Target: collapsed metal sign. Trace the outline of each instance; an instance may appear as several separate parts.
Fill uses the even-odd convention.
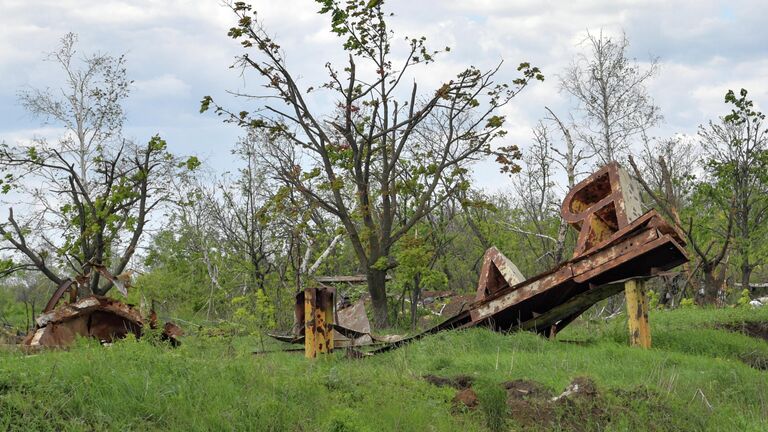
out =
[[[640,187],[618,163],[614,162],[605,166],[575,186],[565,198],[561,210],[562,219],[578,230],[579,234],[572,258],[547,272],[526,279],[513,263],[494,246],[485,252],[474,302],[462,307],[456,314],[431,329],[409,338],[393,341],[375,352],[386,351],[425,335],[448,329],[484,326],[500,331],[529,330],[552,336],[569,324],[594,304],[625,289],[624,282],[651,277],[687,262],[684,237],[677,229],[668,223],[653,209],[643,213],[640,197]],[[647,303],[639,299],[639,305],[646,304],[642,314],[647,322]],[[332,309],[334,302],[325,302]],[[297,322],[301,320],[297,310]]]
[[[72,280],[68,279],[58,287],[42,312],[35,320],[35,327],[23,340],[22,345],[32,348],[51,347],[65,347],[71,345],[77,337],[95,338],[103,343],[110,343],[131,334],[138,338],[142,336],[145,322],[139,311],[132,306],[112,298],[94,295],[77,300],[77,285],[87,282],[88,274]],[[179,337],[184,333],[180,327],[171,322],[165,322],[160,337],[174,346],[180,345]],[[109,273],[103,266],[91,264],[90,266],[116,285],[121,293],[127,295],[127,285]],[[152,310],[148,325],[153,329],[157,328],[157,316]],[[56,307],[63,295],[70,292],[70,303]]]
[[[562,218],[580,232],[573,257],[550,271],[525,279],[516,266],[495,247],[488,248],[484,256],[475,301],[446,321],[420,334],[377,350],[385,351],[422,336],[448,329],[476,326],[486,326],[499,331],[530,330],[553,336],[596,303],[625,289],[624,281],[647,278],[687,262],[684,237],[677,229],[668,223],[653,209],[643,213],[640,198],[640,188],[624,169],[614,162],[605,166],[575,186],[565,198],[561,210]]]

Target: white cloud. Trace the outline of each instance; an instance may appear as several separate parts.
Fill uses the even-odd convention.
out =
[[[163,74],[163,75],[145,80],[135,80],[133,84],[135,96],[142,99],[148,99],[175,96],[186,96],[189,92],[190,86],[174,75],[170,74]]]
[[[431,67],[416,69],[406,82],[417,81],[426,94],[470,64],[486,69],[505,59],[500,78],[508,82],[516,77],[515,65],[524,60],[542,68],[547,80],[543,83],[535,83],[504,109],[510,131],[503,144],[530,142],[530,129],[544,114],[545,104],[566,117],[570,100],[558,92],[557,76],[580,49],[587,30],[614,33],[624,30],[631,41],[630,54],[642,61],[653,55],[661,56],[661,71],[648,88],[665,115],[666,123],[652,132],[658,136],[695,132],[697,125],[724,113],[723,94],[729,88],[747,87],[758,104],[768,108],[768,59],[768,27],[764,23],[768,2],[757,0],[727,3],[711,0],[650,1],[622,0],[589,0],[570,2],[547,0],[389,0],[387,5],[396,15],[389,26],[400,35],[426,35],[431,48],[450,46],[452,50]],[[127,53],[129,75],[135,80],[133,92],[127,104],[128,120],[124,130],[140,141],[161,130],[174,151],[201,153],[221,170],[229,167],[228,147],[240,131],[212,116],[197,114],[201,97],[210,94],[240,108],[253,109],[253,105],[228,99],[225,90],[261,91],[257,76],[228,69],[241,47],[225,35],[234,22],[233,13],[214,0],[106,0],[98,2],[81,0],[3,0],[0,10],[0,139],[9,142],[30,138],[38,126],[15,101],[15,93],[21,86],[57,86],[57,70],[49,63],[40,62],[44,52],[52,50],[66,31],[79,32],[82,52]],[[258,0],[254,2],[266,29],[282,47],[302,86],[316,86],[328,79],[323,66],[329,59],[342,68],[345,58],[339,38],[329,32],[329,17],[316,14],[320,6],[313,0]],[[494,189],[504,188],[510,180],[481,164],[479,183]],[[310,99],[319,110],[332,105],[332,98],[320,92]]]

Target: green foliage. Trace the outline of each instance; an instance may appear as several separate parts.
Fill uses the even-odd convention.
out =
[[[262,334],[268,330],[273,329],[275,325],[275,310],[266,294],[262,290],[258,290],[253,293],[232,298],[233,312],[233,321],[241,326],[245,333],[257,335]]]
[[[658,293],[653,290],[649,290],[647,294],[648,298],[648,304],[650,309],[654,309],[658,308],[660,299]]]
[[[695,308],[695,300],[692,298],[682,298],[680,302],[680,306],[685,309],[691,309]]]
[[[417,229],[414,234],[404,237],[398,244],[396,253],[395,253],[398,264],[397,273],[399,279],[410,282],[417,278],[420,284],[420,289],[440,289],[445,287],[448,281],[446,275],[442,272],[433,268],[435,256],[434,248],[428,241],[431,233],[422,233],[420,238]]]
[[[741,292],[740,296],[737,301],[738,306],[748,306],[751,300],[750,293],[749,289],[743,289]]]

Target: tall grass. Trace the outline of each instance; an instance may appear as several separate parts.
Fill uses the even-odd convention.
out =
[[[554,342],[526,332],[506,335],[478,329],[437,334],[389,353],[355,361],[338,353],[309,362],[299,353],[251,354],[257,345],[254,339],[188,337],[178,350],[144,341],[126,340],[107,348],[86,340],[67,351],[50,351],[31,356],[14,351],[0,352],[0,430],[119,430],[392,431],[505,430],[519,426],[509,419],[501,383],[515,379],[537,380],[558,395],[575,376],[592,377],[612,414],[599,430],[671,430],[768,431],[768,373],[743,363],[745,353],[768,356],[768,342],[716,328],[716,323],[768,319],[768,310],[731,309],[727,310],[687,310],[651,313],[654,348],[649,351],[627,347],[626,322],[620,318],[608,323],[580,323],[565,330]],[[449,376],[464,374],[474,377],[480,405],[478,410],[458,410],[451,407],[455,389],[433,386],[420,378],[426,374]]]

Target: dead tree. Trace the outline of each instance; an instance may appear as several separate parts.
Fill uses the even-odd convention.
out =
[[[598,158],[601,165],[616,160],[620,160],[627,154],[632,138],[640,134],[656,124],[661,120],[659,109],[653,102],[646,90],[645,86],[658,70],[658,59],[654,58],[650,59],[650,66],[644,70],[637,62],[627,58],[628,40],[623,32],[618,38],[605,37],[601,31],[599,35],[588,34],[585,42],[590,52],[578,55],[566,72],[560,79],[561,88],[569,94],[577,101],[581,119],[576,130],[578,138],[586,144]]]
[[[5,249],[13,251],[15,260],[43,274],[58,286],[71,274],[86,280],[80,284],[81,294],[104,294],[114,285],[97,271],[89,271],[95,267],[106,268],[114,277],[125,273],[146,228],[150,214],[166,201],[169,178],[197,165],[196,158],[183,163],[168,153],[165,141],[157,135],[142,146],[121,138],[121,128],[124,118],[121,103],[129,92],[123,59],[102,55],[75,57],[76,36],[69,34],[62,39],[60,48],[49,57],[64,71],[65,85],[59,90],[29,90],[20,93],[21,104],[35,115],[64,128],[67,132],[54,144],[35,138],[33,145],[0,145],[0,166],[5,172],[3,192],[14,190],[36,204],[23,206],[10,206],[7,222],[0,224],[0,233]]]

